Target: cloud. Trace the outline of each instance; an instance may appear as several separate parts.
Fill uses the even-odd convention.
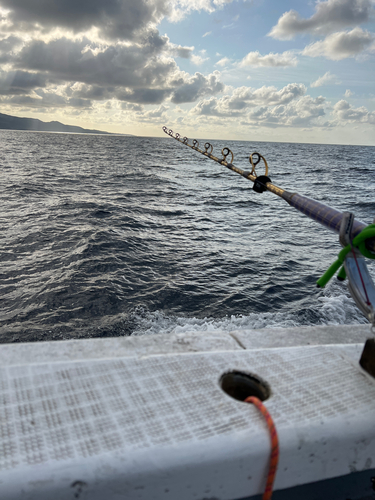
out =
[[[91,85],[81,82],[67,83],[57,86],[50,86],[44,89],[36,86],[40,84],[45,84],[44,80],[38,80],[41,75],[19,74],[16,79],[11,78],[15,75],[0,74],[0,95],[5,96],[1,99],[2,103],[21,105],[27,105],[39,108],[73,106],[90,108],[93,102],[113,100],[137,106],[148,105],[161,105],[170,99],[175,103],[193,102],[202,97],[219,93],[224,89],[224,85],[219,81],[217,72],[207,76],[198,73],[192,76],[185,73],[176,73],[175,78],[165,81],[165,88],[130,88],[118,86],[111,86]],[[8,83],[12,81],[12,87]],[[149,112],[146,116],[152,116]]]
[[[120,108],[123,110],[130,111],[134,111],[141,112],[144,110],[143,106],[137,104],[122,102]]]
[[[342,83],[337,79],[336,75],[331,74],[328,70],[324,75],[320,77],[310,85],[310,86],[314,88],[323,86],[329,84],[333,84],[337,85]]]
[[[290,52],[286,52],[279,54],[271,53],[263,56],[257,51],[251,52],[246,55],[239,64],[241,68],[247,66],[270,67],[278,67],[297,66],[297,60],[295,56]]]
[[[269,34],[272,38],[288,40],[299,34],[328,34],[349,26],[356,26],[362,23],[369,21],[372,11],[372,4],[371,0],[328,0],[326,1],[317,1],[315,8],[315,13],[308,19],[301,18],[297,12],[292,10],[283,14],[278,21],[277,25],[273,27]]]
[[[11,95],[28,94],[32,90],[37,88],[46,87],[46,80],[45,76],[38,73],[27,72],[18,70],[20,71],[12,71],[8,72],[0,71],[0,94],[5,95]]]
[[[78,99],[74,97],[69,97],[65,95],[61,95],[51,89],[50,91],[46,91],[39,89],[30,95],[15,95],[6,97],[1,99],[2,104],[9,104],[19,106],[27,106],[33,108],[63,108],[70,107],[77,109],[91,108],[92,102],[86,99]]]
[[[235,0],[171,0],[169,4],[172,10],[169,13],[169,19],[173,22],[178,22],[189,13],[192,11],[205,11],[212,14],[215,10],[223,8],[227,4],[231,3]]]
[[[0,0],[0,5],[9,11],[7,18],[16,28],[24,30],[51,30],[57,27],[76,33],[83,33],[93,28],[97,28],[104,37],[113,39],[132,40],[150,24],[155,24],[170,12],[167,0],[128,0],[124,1],[118,0],[78,0]]]
[[[172,55],[189,58],[194,62],[204,62],[205,57],[193,55],[193,47],[182,47],[170,43],[168,37],[160,37],[157,31],[153,37],[149,32],[143,43],[119,42],[108,44],[90,41],[87,37],[72,39],[64,37],[49,41],[33,40],[24,43],[11,55],[10,62],[14,69],[7,72],[0,72],[0,95],[9,96],[25,96],[13,100],[13,104],[22,103],[44,107],[53,106],[53,100],[49,95],[59,89],[55,106],[72,106],[75,101],[78,107],[90,106],[92,101],[114,100],[141,105],[159,105],[171,99],[177,103],[191,102],[204,96],[214,95],[223,91],[224,86],[219,79],[220,75],[217,71],[207,76],[197,72],[193,75],[180,71]],[[44,88],[44,95],[35,93]]]
[[[169,53],[173,56],[174,56],[183,58],[188,59],[192,57],[193,49],[194,51],[194,46],[190,47],[183,47],[185,46],[170,44],[169,42],[169,48],[170,46]]]
[[[220,99],[213,97],[199,102],[190,113],[203,116],[208,118],[213,117],[240,120],[241,125],[248,126],[262,126],[275,128],[280,127],[305,127],[322,126],[325,115],[325,99],[321,96],[315,99],[310,96],[302,95],[298,92],[291,97],[287,88],[277,91],[273,88],[265,87],[259,92],[243,87],[240,92],[237,88],[232,96],[224,96]],[[329,126],[328,122],[324,121],[325,126]],[[289,84],[296,87],[296,84]],[[240,96],[242,93],[242,101]]]
[[[69,92],[73,96],[79,98],[98,100],[103,100],[114,99],[125,102],[143,105],[148,104],[161,104],[170,99],[175,103],[179,103],[192,102],[201,97],[206,95],[215,94],[222,91],[224,86],[218,79],[218,72],[207,76],[197,73],[192,76],[181,72],[175,74],[172,78],[167,80],[164,88],[125,88],[118,86],[110,86],[106,87],[76,83],[72,86],[68,86],[65,92]]]
[[[212,31],[208,31],[210,32],[207,32],[203,35],[202,36],[203,38],[208,36],[212,34]]]
[[[220,110],[220,100],[213,97],[207,100],[200,101],[189,113],[202,116],[222,116],[220,117],[229,116],[238,116],[240,113],[226,113]]]
[[[284,105],[278,105],[274,107],[264,107],[250,112],[248,117],[251,121],[263,126],[274,127],[286,126],[291,127],[310,127],[318,123],[315,121],[325,116],[324,103],[325,99],[321,97],[314,99],[310,96],[304,96],[297,100]]]
[[[344,96],[344,97],[349,98],[353,95],[353,93],[350,89],[346,89]]]
[[[141,46],[137,44],[128,46],[117,44],[101,47],[101,51],[96,51],[97,45],[84,38],[80,40],[73,40],[62,38],[48,43],[39,40],[33,41],[23,47],[14,60],[14,65],[27,70],[42,72],[59,81],[78,82],[101,85],[119,85],[125,87],[157,87],[165,84],[167,78],[177,71],[177,66],[174,60],[168,57],[159,57],[163,47],[157,46],[147,43]]]
[[[192,111],[194,114],[210,116],[214,116],[233,117],[245,114],[250,109],[260,106],[266,107],[280,105],[285,105],[303,96],[306,91],[305,85],[293,83],[286,86],[279,90],[272,86],[268,87],[264,86],[258,89],[253,89],[249,87],[242,87],[235,89],[231,95],[226,95],[218,99],[213,97],[207,100],[199,102]]]
[[[232,61],[229,58],[225,57],[219,60],[219,61],[215,63],[215,66],[219,66],[223,67],[229,64]]]
[[[364,107],[355,108],[351,106],[346,100],[341,100],[335,104],[333,108],[333,114],[338,120],[344,124],[361,123],[366,123],[375,124],[375,112],[370,112]]]
[[[11,35],[0,39],[0,62],[4,64],[11,61],[13,56],[13,51],[22,45],[23,43],[22,39],[13,35]]]
[[[161,105],[157,108],[146,112],[142,112],[142,114],[138,115],[138,119],[141,121],[152,121],[154,122],[156,120],[160,122],[160,121],[165,120],[166,116],[166,113],[169,108],[169,107],[162,105]]]
[[[172,102],[178,104],[197,101],[196,100],[206,95],[211,95],[219,93],[223,91],[225,87],[219,80],[219,72],[216,71],[206,77],[200,73],[197,73],[193,76],[188,76],[185,80],[172,94]]]
[[[168,17],[170,21],[177,22],[193,11],[205,11],[211,13],[236,0],[94,0],[0,0],[0,19],[8,30],[13,30],[43,34],[60,29],[60,33],[80,35],[87,35],[89,31],[96,30],[102,39],[111,40],[138,40],[150,29],[154,28],[163,18]],[[1,6],[5,9],[3,17],[1,15]]]
[[[73,96],[77,98],[90,99],[98,101],[111,99],[115,96],[116,87],[104,87],[97,85],[89,85],[79,82],[72,83],[74,84],[68,83],[63,88],[63,93],[69,96]]]
[[[302,84],[292,83],[287,85],[281,89],[277,91],[275,87],[268,87],[264,86],[260,88],[253,91],[253,94],[255,102],[269,105],[272,104],[286,104],[298,98],[303,96],[306,92],[306,87]]]
[[[340,60],[351,57],[355,57],[362,52],[372,44],[374,39],[374,35],[358,27],[349,32],[340,32],[334,33],[326,37],[324,40],[313,43],[307,46],[302,52],[302,54],[311,57],[316,57],[323,56],[332,60]]]
[[[198,66],[202,65],[203,63],[209,59],[209,58],[202,56],[194,54],[192,56],[191,54],[191,59],[192,63]]]
[[[166,100],[171,94],[171,89],[156,89],[144,88],[132,89],[126,90],[128,89],[115,88],[117,89],[111,89],[110,95],[107,97],[113,97],[121,101],[125,101],[130,103],[143,104],[154,104],[152,105],[160,104]]]

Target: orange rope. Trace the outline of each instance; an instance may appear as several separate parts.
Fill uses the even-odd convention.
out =
[[[270,463],[267,480],[265,491],[263,495],[262,500],[270,500],[272,496],[273,485],[275,478],[277,470],[279,454],[279,450],[278,437],[275,425],[271,416],[266,408],[263,404],[258,398],[252,396],[245,399],[245,402],[251,403],[255,405],[261,412],[265,419],[270,432],[271,444],[271,456]]]

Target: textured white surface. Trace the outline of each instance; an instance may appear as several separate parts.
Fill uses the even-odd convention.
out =
[[[237,341],[229,334],[225,332],[192,332],[190,333],[149,335],[131,337],[124,337],[89,339],[16,344],[6,344],[0,345],[0,366],[15,364],[25,364],[71,360],[112,358],[173,353],[216,351],[241,350],[242,348]]]
[[[375,467],[375,381],[366,375],[357,364],[359,345],[343,346],[338,345],[279,349],[235,350],[216,352],[119,357],[114,359],[95,359],[3,366],[0,371],[0,432],[2,446],[0,453],[0,491],[2,499],[61,499],[77,497],[101,500],[105,498],[148,499],[172,498],[181,500],[210,498],[229,499],[242,498],[262,491],[269,455],[269,438],[263,421],[254,407],[234,400],[222,392],[218,381],[224,372],[235,369],[253,373],[265,379],[271,385],[272,397],[265,403],[276,423],[280,437],[281,455],[276,487],[281,488]]]
[[[232,335],[245,349],[300,346],[315,345],[346,344],[365,343],[366,339],[371,336],[370,325],[334,325],[307,327],[279,328],[269,329],[247,330],[239,330],[231,332]]]
[[[34,343],[0,344],[0,366],[15,364],[26,364],[87,359],[95,359],[142,356],[173,353],[194,352],[228,351],[233,350],[318,345],[364,343],[370,335],[370,325],[337,325],[328,326],[282,328],[250,330],[238,330],[231,332],[190,332],[129,337],[105,338],[42,342]]]

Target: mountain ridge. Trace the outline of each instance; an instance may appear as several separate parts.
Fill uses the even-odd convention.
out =
[[[97,134],[112,135],[108,132],[90,129],[86,129],[82,127],[67,125],[57,121],[45,122],[38,119],[19,117],[0,113],[0,129],[15,130],[41,131],[48,132],[65,132],[76,133]]]

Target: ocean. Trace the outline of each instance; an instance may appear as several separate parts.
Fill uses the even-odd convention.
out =
[[[1,245],[0,252],[0,342],[20,342],[183,332],[337,324],[367,323],[350,297],[346,284],[333,279],[324,290],[316,288],[316,281],[335,259],[340,249],[338,236],[296,211],[281,199],[269,193],[255,193],[250,182],[168,137],[159,138],[41,133],[0,130]],[[375,216],[375,147],[240,141],[211,141],[217,157],[224,146],[234,152],[234,165],[249,170],[248,155],[256,150],[267,159],[271,181],[283,188],[315,199],[342,211],[352,211],[360,221],[370,224]],[[368,266],[375,276],[374,260]]]

